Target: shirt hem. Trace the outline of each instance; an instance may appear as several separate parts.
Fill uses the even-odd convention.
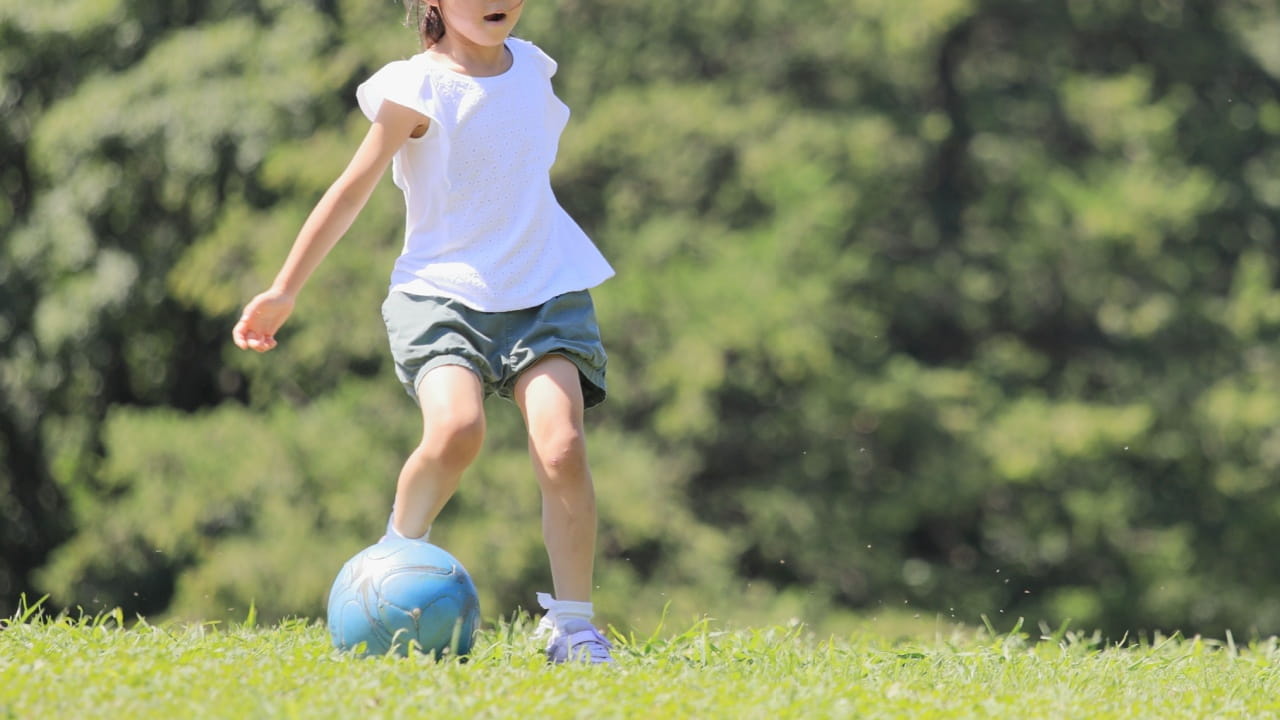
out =
[[[412,296],[444,298],[458,302],[473,310],[480,312],[510,312],[536,307],[554,298],[567,293],[593,289],[615,275],[611,272],[596,280],[582,283],[576,283],[554,289],[513,302],[477,302],[474,297],[440,288],[420,279],[390,284],[388,294],[397,292]]]

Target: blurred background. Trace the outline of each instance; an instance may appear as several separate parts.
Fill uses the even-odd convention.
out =
[[[626,630],[709,617],[732,625],[800,621],[832,633],[881,616],[1009,627],[1017,620],[1107,632],[1280,633],[1280,7],[1272,0],[529,0],[518,32],[560,61],[555,88],[574,111],[553,177],[558,195],[619,271],[595,293],[610,357],[610,401],[587,415],[600,505],[597,618]],[[243,303],[270,282],[305,215],[347,161],[368,125],[355,107],[354,87],[383,64],[419,50],[395,0],[0,0],[0,616],[13,613],[23,592],[56,608],[119,608],[151,618],[211,620],[323,616],[326,591],[343,560],[381,535],[399,467],[421,432],[417,410],[394,378],[378,309],[402,235],[402,197],[387,178],[354,228],[312,279],[273,354],[238,352],[228,335]],[[486,449],[432,533],[472,571],[487,619],[534,607],[534,591],[551,589],[538,523],[538,496],[515,406],[492,399]]]

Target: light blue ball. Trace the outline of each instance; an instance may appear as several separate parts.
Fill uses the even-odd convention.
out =
[[[382,655],[392,650],[401,655],[407,655],[410,647],[437,657],[466,655],[471,649],[474,633],[479,623],[479,604],[475,587],[468,573],[456,559],[443,549],[419,540],[385,539],[355,554],[342,568],[334,582],[329,596],[327,616],[330,635],[336,648],[366,655]]]

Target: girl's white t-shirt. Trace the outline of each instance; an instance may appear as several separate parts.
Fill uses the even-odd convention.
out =
[[[390,289],[455,299],[476,310],[494,312],[531,308],[563,293],[594,287],[614,274],[607,260],[557,201],[550,183],[550,170],[570,111],[555,95],[550,82],[557,63],[531,43],[511,37],[506,41],[514,62],[503,75],[479,78],[456,73],[424,53],[386,65],[356,89],[361,111],[372,121],[385,100],[416,110],[431,120],[423,137],[409,140],[393,157],[393,180],[406,196],[405,244],[392,272]]]

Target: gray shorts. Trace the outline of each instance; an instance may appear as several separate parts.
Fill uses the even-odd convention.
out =
[[[511,399],[518,375],[551,353],[568,358],[578,369],[586,408],[602,403],[606,394],[605,371],[607,362],[590,294],[585,290],[563,294],[533,308],[503,312],[480,312],[456,300],[391,291],[382,305],[382,312],[397,373],[407,392],[417,401],[416,387],[427,372],[442,365],[459,365],[470,369],[480,377],[486,393]]]

